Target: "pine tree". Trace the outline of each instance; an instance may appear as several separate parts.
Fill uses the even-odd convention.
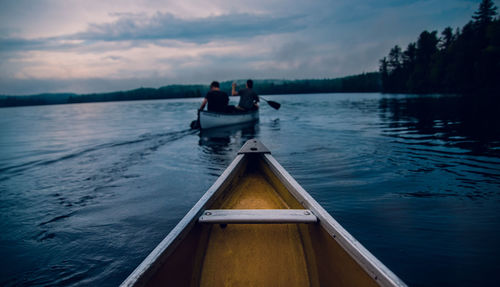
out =
[[[446,50],[450,46],[454,39],[452,27],[447,27],[442,31],[439,45],[441,49]]]
[[[497,9],[492,0],[482,0],[482,2],[480,3],[478,11],[476,11],[472,17],[475,21],[477,23],[482,24],[486,24],[491,22],[494,18],[494,17],[497,13],[496,11]]]
[[[382,86],[382,90],[385,92],[389,91],[388,71],[388,62],[385,56],[384,58],[380,60],[380,66],[379,71],[381,74]]]
[[[388,62],[390,71],[394,71],[399,69],[401,68],[402,60],[402,56],[403,56],[401,48],[397,45],[390,50]]]

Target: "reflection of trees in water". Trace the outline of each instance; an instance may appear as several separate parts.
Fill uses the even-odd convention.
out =
[[[500,157],[500,122],[499,112],[500,101],[495,99],[486,100],[469,97],[453,96],[421,96],[419,97],[390,97],[381,99],[379,103],[380,117],[392,131],[402,128],[402,132],[392,133],[391,136],[400,137],[410,136],[414,134],[423,135],[418,139],[439,140],[444,141],[444,144],[466,149],[475,154],[488,154]]]

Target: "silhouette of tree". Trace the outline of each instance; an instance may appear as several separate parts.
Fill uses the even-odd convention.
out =
[[[401,83],[402,87],[401,90],[402,92],[406,91],[408,86],[413,86],[414,78],[413,80],[412,74],[415,68],[415,66],[417,59],[417,52],[416,43],[410,43],[407,47],[407,48],[403,53],[403,74],[401,78],[404,79],[404,83]]]
[[[391,50],[389,54],[388,65],[390,71],[394,71],[400,69],[402,65],[402,52],[401,48],[397,45],[391,49]]]
[[[497,9],[492,0],[482,0],[479,7],[478,11],[476,11],[472,17],[475,21],[475,22],[480,24],[482,25],[490,23],[494,18],[494,17],[497,13],[496,11]]]
[[[389,91],[389,87],[387,85],[389,84],[388,75],[388,64],[387,59],[385,56],[384,58],[380,60],[380,64],[379,71],[381,75],[382,85],[383,85],[382,88],[383,91]]]
[[[432,65],[432,61],[434,56],[438,50],[437,47],[438,40],[437,37],[437,31],[429,32],[425,31],[421,33],[416,45],[416,59],[415,68],[413,72],[412,79],[412,86],[409,88],[413,91],[419,93],[426,93],[431,92],[435,85],[431,74]]]
[[[430,33],[427,31],[425,31],[421,33],[417,42],[417,51],[416,49],[417,57],[417,61],[421,62],[425,62],[428,63],[431,59],[433,55],[437,52],[437,43],[438,45],[437,31],[434,31]]]
[[[403,57],[403,65],[405,68],[412,69],[414,64],[416,60],[417,51],[415,43],[410,43],[405,51],[404,50]]]
[[[469,22],[461,29],[457,28],[455,34],[450,26],[441,31],[441,38],[437,38],[437,31],[425,31],[421,33],[416,43],[410,43],[405,51],[401,52],[398,45],[391,49],[387,58],[380,61],[380,68],[383,92],[390,92],[433,93],[438,92],[489,95],[497,94],[500,89],[500,19],[495,19],[496,9],[492,1],[483,0],[472,17],[474,20]]]
[[[442,37],[440,39],[439,48],[440,46],[441,50],[445,50],[449,48],[454,39],[452,38],[454,37],[452,28],[450,27],[446,27],[441,33]]]

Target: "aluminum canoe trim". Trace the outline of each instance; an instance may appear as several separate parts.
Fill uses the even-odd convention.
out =
[[[278,224],[301,223],[317,223],[317,218],[310,210],[302,209],[214,209],[212,210],[206,210],[199,219],[199,223],[218,224]]]
[[[246,141],[246,143],[242,146],[238,152],[238,154],[251,154],[249,153],[256,154],[267,153],[271,153],[271,151],[258,140],[256,139],[251,139]]]
[[[271,154],[262,154],[264,161],[292,195],[306,208],[312,211],[317,218],[319,223],[339,244],[380,286],[407,286],[404,282],[373,255],[358,241],[350,234],[312,197],[298,184],[295,180],[274,158]]]
[[[144,286],[148,280],[163,263],[168,257],[183,240],[195,225],[205,209],[208,206],[216,199],[219,193],[223,192],[230,183],[244,163],[244,154],[239,154],[232,162],[215,182],[200,199],[183,218],[143,261],[122,283],[120,287],[140,286]]]

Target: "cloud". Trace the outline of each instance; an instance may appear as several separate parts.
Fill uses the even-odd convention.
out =
[[[0,37],[0,52],[24,51],[35,50],[61,50],[68,49],[76,47],[81,44],[81,41],[76,40],[66,39],[63,37],[58,38],[54,37],[50,38],[28,39],[22,38],[16,38]]]
[[[46,50],[66,50],[96,44],[96,42],[134,42],[164,40],[173,40],[200,43],[205,43],[221,39],[234,39],[251,38],[262,35],[268,35],[299,31],[307,26],[304,16],[273,17],[268,15],[238,14],[223,15],[192,19],[181,19],[169,13],[158,12],[151,17],[141,14],[122,13],[113,15],[119,18],[115,21],[110,23],[96,24],[89,24],[85,31],[63,36],[32,39],[1,37],[0,42],[0,52],[13,51]]]
[[[0,78],[0,85],[2,88],[1,94],[12,95],[38,94],[47,92],[58,93],[79,93],[83,94],[88,93],[95,93],[134,89],[142,86],[147,87],[159,87],[165,84],[165,78],[124,78],[120,79],[100,78],[91,78],[58,79],[56,82],[52,79],[8,79]]]
[[[294,32],[304,27],[303,16],[274,17],[267,15],[239,14],[233,14],[194,19],[184,19],[178,18],[172,14],[159,12],[151,17],[132,16],[126,15],[121,17],[116,21],[112,23],[91,25],[87,31],[74,35],[75,39],[110,41],[133,40],[170,39],[174,39],[193,42],[207,42],[214,39],[227,38],[237,38],[252,37],[260,35],[290,32]]]
[[[235,0],[191,1],[165,0],[114,0],[104,1],[20,0],[16,1],[0,1],[0,93],[23,93],[60,91],[95,92],[139,86],[158,86],[177,83],[204,83],[213,80],[229,80],[237,78],[330,78],[377,70],[378,61],[396,44],[404,47],[424,30],[442,30],[445,26],[462,27],[479,5],[477,0],[326,0],[304,1]]]

